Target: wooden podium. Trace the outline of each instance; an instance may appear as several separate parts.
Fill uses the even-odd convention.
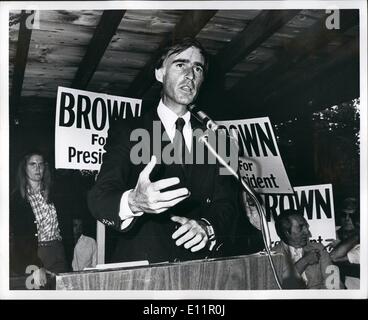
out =
[[[267,256],[263,254],[254,254],[252,255],[231,257],[216,259],[198,260],[174,263],[161,263],[138,267],[100,270],[93,270],[60,274],[56,276],[56,290],[247,290],[278,289]],[[272,256],[278,276],[281,278],[284,260],[282,254],[273,254]]]

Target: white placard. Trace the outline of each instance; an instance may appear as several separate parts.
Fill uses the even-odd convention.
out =
[[[141,100],[132,98],[104,94],[62,87],[58,87],[56,109],[55,138],[55,168],[87,170],[99,170],[102,163],[103,148],[106,141],[108,129],[111,121],[118,118],[140,117],[141,113]]]
[[[219,121],[220,127],[228,130],[229,134],[238,140],[240,150],[239,163],[239,171],[242,179],[258,193],[271,194],[293,194],[293,189],[291,186],[282,160],[271,124],[268,117],[263,118],[245,119],[241,120]]]
[[[278,215],[282,210],[291,209],[298,209],[303,212],[305,218],[309,224],[312,236],[310,240],[319,242],[325,246],[336,239],[335,214],[334,210],[333,191],[331,184],[323,184],[325,185],[302,186],[294,187],[295,195],[262,195],[264,202],[266,216],[269,226],[272,244],[280,240],[276,233],[274,222],[274,217]]]

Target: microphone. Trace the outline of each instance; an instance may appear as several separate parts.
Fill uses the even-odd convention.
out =
[[[188,106],[188,109],[194,117],[204,125],[205,125],[207,129],[214,131],[217,131],[219,127],[219,125],[213,120],[204,112],[203,111],[198,109],[195,104],[192,104]]]
[[[210,118],[204,111],[198,109],[195,104],[192,104],[187,107],[188,109],[195,118],[200,122],[208,129],[214,132],[219,133],[223,135],[224,133],[230,140],[235,141],[235,142],[237,146],[239,145],[238,140],[237,138],[229,134],[230,133],[226,130],[219,130],[220,128],[219,124],[215,121]]]

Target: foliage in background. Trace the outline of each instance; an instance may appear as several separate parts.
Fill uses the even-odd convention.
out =
[[[354,100],[347,102],[331,107],[319,112],[313,114],[313,120],[314,120],[316,129],[325,134],[343,138],[345,140],[351,141],[355,147],[354,151],[358,157],[360,153],[360,109],[359,111],[360,103],[360,99],[354,99]]]
[[[313,167],[315,184],[324,183],[332,183],[337,204],[344,198],[348,196],[359,196],[360,162],[360,99],[354,99],[354,100],[330,107],[313,114],[310,125],[311,132],[306,131],[307,136],[306,138],[312,145],[312,151],[313,155],[311,160]],[[309,125],[300,119],[295,118],[275,125],[275,132],[282,157],[291,182],[295,186],[295,180],[300,186],[300,171],[294,169],[301,165],[297,153],[304,152],[307,158],[309,150],[306,145],[306,149],[300,148],[300,135],[304,134],[300,126]]]

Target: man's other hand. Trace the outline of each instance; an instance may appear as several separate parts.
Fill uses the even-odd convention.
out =
[[[173,233],[172,238],[176,241],[176,245],[179,246],[184,244],[184,248],[189,249],[193,252],[196,252],[204,248],[208,242],[208,236],[206,232],[205,225],[202,221],[195,220],[177,216],[172,216],[171,220],[182,225]]]
[[[142,212],[157,214],[161,213],[174,206],[190,196],[190,193],[187,188],[181,188],[163,192],[160,191],[177,184],[181,181],[176,177],[159,180],[155,182],[150,182],[149,176],[157,162],[156,156],[152,156],[151,160],[140,174],[135,188],[129,193],[128,200],[129,206],[133,213]]]

